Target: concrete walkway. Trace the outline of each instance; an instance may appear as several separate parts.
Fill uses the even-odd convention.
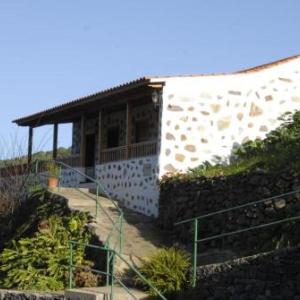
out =
[[[124,242],[123,255],[135,258],[142,258],[147,257],[155,252],[159,248],[167,245],[167,237],[163,235],[161,231],[154,225],[154,219],[135,212],[126,208],[121,207],[124,213]],[[89,188],[84,188],[77,189],[73,188],[61,188],[59,191],[54,192],[67,199],[70,209],[81,211],[88,212],[93,216],[95,216],[96,210],[95,194],[91,193]],[[100,206],[108,213],[106,214],[100,209],[97,217],[91,225],[95,228],[95,232],[101,242],[105,242],[110,234],[113,224],[111,220],[115,222],[117,221],[119,215],[117,210],[111,200],[103,197],[99,197]],[[118,241],[119,236],[116,229],[112,236],[110,246],[113,247]]]

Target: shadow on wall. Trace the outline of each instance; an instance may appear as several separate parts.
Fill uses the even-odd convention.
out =
[[[198,284],[196,288],[186,292],[182,292],[181,294],[174,297],[173,300],[181,300],[186,299],[190,300],[221,299],[243,299],[247,300],[260,299],[298,299],[300,296],[300,283],[299,279],[300,275],[300,247],[296,248],[271,252],[215,265],[209,265],[198,268]]]

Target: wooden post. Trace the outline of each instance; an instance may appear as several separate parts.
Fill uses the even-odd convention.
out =
[[[102,111],[99,112],[98,127],[98,163],[101,164],[101,160],[102,146]]]
[[[80,148],[81,162],[81,166],[84,167],[85,167],[85,163],[86,141],[86,136],[85,132],[86,126],[86,118],[87,117],[83,116],[81,118],[81,141]]]
[[[127,102],[126,111],[126,159],[129,159],[130,157],[130,148],[131,144],[132,128],[132,106],[130,102]]]
[[[33,143],[33,128],[31,125],[29,128],[28,146],[28,163],[29,165],[32,161],[32,157]]]
[[[57,159],[57,155],[58,141],[58,123],[56,123],[54,124],[53,137],[53,160],[56,160]]]

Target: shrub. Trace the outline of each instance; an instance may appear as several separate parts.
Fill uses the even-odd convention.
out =
[[[190,264],[190,259],[188,254],[182,250],[172,247],[171,248],[163,249],[159,250],[147,260],[143,260],[143,263],[139,270],[151,283],[156,288],[165,295],[170,295],[174,293],[178,292],[186,286],[188,282],[188,276]],[[144,281],[137,276],[135,278],[135,283],[144,287],[152,296],[156,296],[155,291],[144,285]]]
[[[51,178],[59,178],[59,172],[60,174],[59,167],[54,163],[56,162],[47,162],[46,167],[47,173],[48,171],[48,176]]]
[[[76,269],[74,273],[74,278],[75,286],[78,287],[97,287],[102,281],[102,276],[94,274],[93,273],[91,270],[91,268],[92,264],[87,262],[86,261],[85,266],[78,266],[80,267]]]
[[[12,247],[4,249],[0,256],[0,285],[4,288],[30,289],[47,291],[50,290],[61,290],[66,286],[68,274],[68,269],[70,248],[69,241],[74,240],[83,243],[87,243],[90,238],[90,234],[85,226],[88,221],[87,214],[75,212],[67,217],[61,217],[54,215],[48,219],[39,223],[39,230],[31,237],[23,238],[16,242],[13,242]],[[84,259],[84,246],[76,247],[73,257],[75,265],[83,265],[86,263]]]

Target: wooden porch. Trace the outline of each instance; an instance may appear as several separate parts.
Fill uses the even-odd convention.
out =
[[[88,123],[91,119],[96,120],[98,130],[94,134],[95,151],[93,165],[94,166],[115,161],[125,160],[148,156],[157,155],[158,151],[158,128],[157,134],[142,138],[135,138],[133,132],[137,129],[139,124],[134,123],[133,111],[139,107],[146,105],[151,105],[152,109],[155,113],[150,118],[158,127],[160,112],[160,92],[163,86],[161,82],[153,84],[147,79],[142,79],[141,81],[133,82],[125,86],[121,86],[111,91],[92,95],[34,115],[14,121],[21,126],[29,126],[28,155],[28,161],[32,161],[32,155],[34,128],[39,126],[53,124],[53,158],[63,162],[70,166],[87,168],[92,167],[90,162],[86,162],[90,159],[87,142],[87,127]],[[59,158],[57,155],[59,124],[64,124],[71,123],[80,125],[80,139],[78,145],[78,150],[69,157]],[[123,125],[119,126],[122,132],[122,136],[117,143],[114,141],[107,142],[107,136],[112,135],[109,131],[104,132],[104,127],[110,125],[110,122],[106,120],[108,114],[114,112],[122,112],[123,116]],[[138,130],[138,137],[142,136],[143,130]],[[152,128],[152,122],[148,127]],[[147,127],[143,124],[143,128]]]
[[[155,155],[157,154],[157,141],[151,141],[147,142],[137,143],[134,144],[117,147],[106,149],[100,151],[100,158],[98,162],[99,164],[110,163],[108,162],[118,161],[143,157]],[[60,158],[56,159],[64,163],[73,167],[80,166],[81,162],[81,154],[73,155],[68,157]]]

